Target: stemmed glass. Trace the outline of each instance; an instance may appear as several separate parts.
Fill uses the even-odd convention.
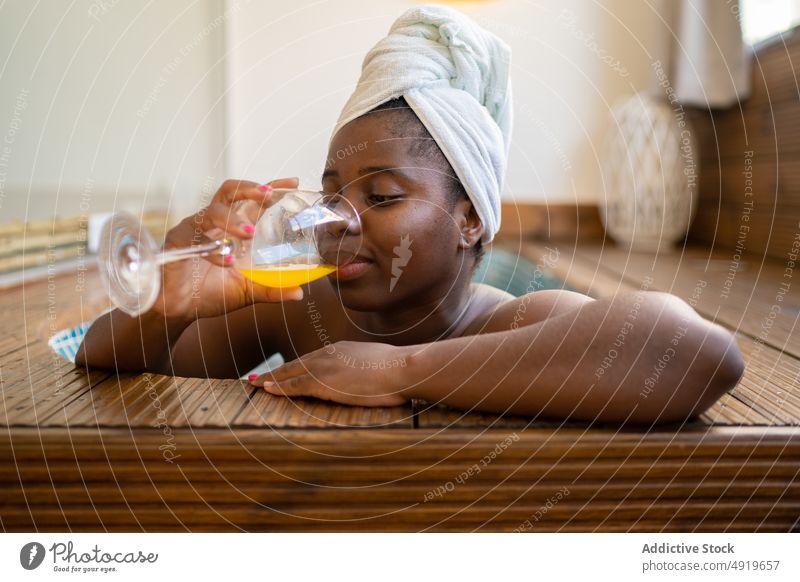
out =
[[[269,287],[295,287],[326,276],[356,257],[361,245],[361,222],[359,214],[349,201],[341,195],[309,190],[275,188],[269,206],[256,208],[259,215],[252,240],[242,240],[227,236],[211,237],[204,233],[200,244],[162,251],[134,215],[123,212],[112,215],[104,225],[101,235],[98,256],[101,277],[114,305],[131,316],[137,316],[149,310],[154,304],[161,286],[161,266],[171,262],[212,255],[235,257],[235,268],[254,283]],[[245,201],[237,204],[257,204]]]

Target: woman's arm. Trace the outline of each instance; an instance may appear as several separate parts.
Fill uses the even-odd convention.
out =
[[[167,318],[152,311],[135,319],[117,310],[104,315],[92,324],[83,341],[76,357],[76,364],[119,371],[147,371],[160,374],[210,378],[237,378],[277,351],[277,335],[282,326],[282,313],[273,305],[260,304],[240,309],[222,316],[195,319]]]
[[[741,355],[730,333],[700,317],[692,308],[674,295],[652,292],[631,292],[590,302],[543,320],[537,320],[537,294],[527,295],[535,323],[528,324],[524,297],[508,303],[494,313],[485,333],[409,349],[405,380],[408,395],[463,408],[553,418],[647,423],[685,420],[702,412],[738,382],[744,370]],[[553,302],[540,295],[546,305]]]
[[[147,371],[170,374],[172,348],[192,322],[190,319],[174,318],[167,318],[153,311],[147,313],[139,317],[131,317],[118,310],[114,310],[98,318],[89,328],[77,353],[75,362],[79,365],[122,371]]]
[[[681,299],[665,293],[632,292],[594,301],[579,294],[541,291],[504,303],[475,331],[476,335],[413,346],[394,346],[372,343],[338,342],[327,349],[310,353],[254,381],[272,394],[310,396],[351,404],[386,406],[400,404],[413,397],[466,409],[546,418],[646,423],[684,420],[701,413],[737,383],[743,371],[742,357],[730,333],[702,318]]]
[[[236,270],[236,259],[211,254],[205,258],[171,262],[161,266],[161,281],[157,297],[149,311],[138,317],[131,317],[117,309],[93,322],[77,353],[76,364],[121,371],[145,371],[201,377],[236,377],[239,370],[247,371],[258,362],[254,358],[261,346],[269,349],[274,343],[273,325],[265,328],[266,339],[259,337],[255,313],[265,311],[245,308],[255,305],[277,304],[283,301],[303,299],[303,291],[299,288],[275,289],[253,284]],[[229,180],[223,183],[207,207],[181,221],[165,235],[164,249],[189,247],[213,233],[215,237],[225,233],[245,242],[253,237],[255,223],[263,209],[271,206],[272,188],[298,186],[297,178],[287,178],[262,185],[252,182]]]

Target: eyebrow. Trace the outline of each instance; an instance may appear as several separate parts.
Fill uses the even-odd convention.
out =
[[[388,173],[397,176],[402,179],[408,181],[413,181],[410,175],[397,167],[385,166],[371,166],[367,167],[363,167],[358,170],[358,175],[361,176],[378,173]],[[322,175],[322,181],[329,177],[339,177],[338,171],[330,169],[326,169]]]

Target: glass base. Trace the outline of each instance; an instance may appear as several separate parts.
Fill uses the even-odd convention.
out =
[[[98,257],[100,264],[100,273],[110,298],[119,309],[131,316],[137,316],[149,310],[155,302],[160,288],[160,270],[156,256],[158,252],[157,246],[150,235],[133,215],[122,212],[114,215],[104,225],[99,244]]]

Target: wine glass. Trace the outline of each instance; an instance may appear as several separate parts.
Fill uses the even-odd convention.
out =
[[[161,286],[161,265],[171,262],[212,255],[235,257],[235,267],[255,284],[276,288],[296,287],[325,276],[355,258],[361,247],[361,220],[358,212],[343,195],[289,188],[275,188],[268,207],[254,208],[258,214],[253,239],[241,240],[232,237],[203,235],[200,244],[162,251],[137,219],[129,213],[121,212],[112,215],[103,226],[98,252],[99,270],[112,302],[125,313],[136,316],[148,311],[154,304]],[[240,206],[258,203],[242,200],[232,207],[232,212]]]

